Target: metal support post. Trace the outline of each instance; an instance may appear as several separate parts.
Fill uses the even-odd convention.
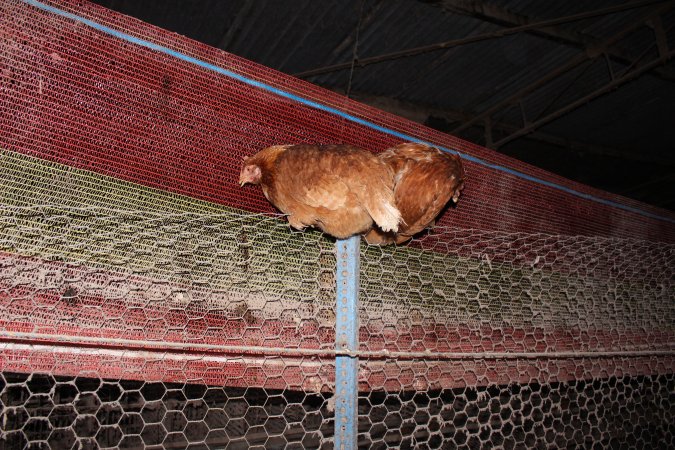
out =
[[[336,269],[336,350],[358,351],[358,301],[359,279],[359,236],[355,236],[345,240],[337,240],[336,247],[337,264]],[[348,450],[357,449],[358,413],[358,358],[350,356],[337,356],[335,363],[335,449]]]

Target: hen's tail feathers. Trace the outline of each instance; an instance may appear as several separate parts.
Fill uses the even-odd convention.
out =
[[[364,206],[377,225],[385,232],[397,232],[402,219],[401,213],[394,205],[393,201],[384,201],[375,199],[375,196],[368,196]]]

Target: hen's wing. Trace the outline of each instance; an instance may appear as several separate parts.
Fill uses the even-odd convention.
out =
[[[401,214],[395,203],[393,188],[393,173],[387,164],[369,152],[352,147],[344,146],[338,151],[339,159],[333,162],[332,167],[356,197],[358,201],[382,230],[396,232],[401,222]]]
[[[309,214],[308,208],[321,215],[322,210],[334,211],[359,205],[365,209],[380,227],[397,230],[400,214],[394,205],[391,174],[388,168],[367,151],[347,146],[320,146],[299,145],[289,148],[276,162],[275,186],[280,202],[279,208],[284,210],[284,206],[304,210]],[[391,183],[387,186],[387,174]],[[291,201],[294,205],[283,205]]]
[[[348,187],[333,173],[324,169],[316,152],[309,146],[303,149],[298,148],[302,146],[292,146],[275,161],[274,168],[273,185],[270,193],[276,206],[281,210],[286,213],[295,215],[297,220],[306,225],[312,225],[314,220],[320,217],[323,209],[334,210],[345,207],[349,193]]]

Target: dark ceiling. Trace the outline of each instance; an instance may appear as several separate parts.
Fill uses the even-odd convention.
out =
[[[574,1],[510,0],[314,0],[276,1],[254,0],[95,0],[99,4],[339,92],[348,93],[353,98],[494,149],[575,180],[675,211],[675,25],[675,1],[597,0]]]

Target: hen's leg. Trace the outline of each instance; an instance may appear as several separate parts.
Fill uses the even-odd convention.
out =
[[[370,231],[363,236],[365,240],[368,244],[375,245],[385,245],[393,243],[396,235],[392,233],[385,233],[380,230],[376,228],[372,228]]]
[[[304,223],[300,218],[295,215],[290,215],[286,218],[291,226],[292,227],[298,230],[303,230],[309,225],[305,223]]]
[[[396,244],[401,244],[408,241],[408,240],[412,239],[412,236],[408,235],[397,235],[395,240]]]

